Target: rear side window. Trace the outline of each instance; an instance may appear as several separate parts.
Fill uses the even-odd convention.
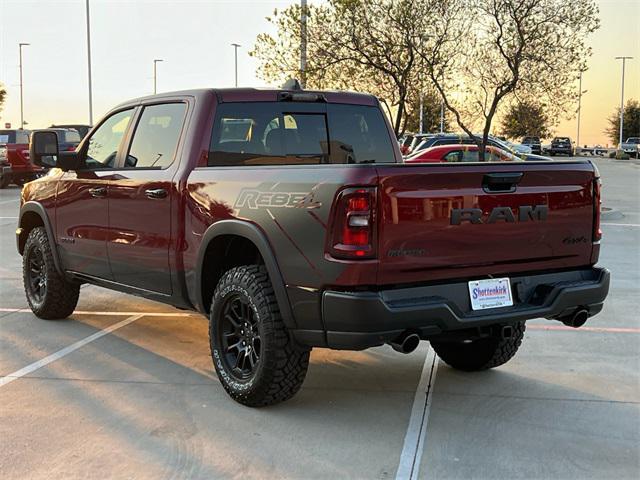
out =
[[[341,104],[329,104],[327,108],[328,112],[331,163],[391,163],[395,162],[393,146],[388,130],[381,111],[378,107]]]
[[[78,132],[74,130],[64,131],[64,139],[66,143],[80,143],[81,139],[81,138]]]
[[[165,168],[172,164],[182,129],[186,111],[186,103],[173,103],[171,104],[154,105],[145,107],[136,128],[131,146],[125,161],[125,168]]]
[[[392,145],[381,112],[374,107],[329,104],[301,105],[291,102],[241,102],[219,104],[211,139],[208,166],[320,164],[325,163],[360,163],[382,161],[395,162]]]
[[[21,144],[28,144],[30,131],[28,130],[0,130],[0,143]]]

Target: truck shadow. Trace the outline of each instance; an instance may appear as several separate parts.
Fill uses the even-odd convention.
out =
[[[304,477],[342,477],[354,475],[349,457],[365,448],[370,459],[397,465],[427,345],[411,356],[400,355],[385,347],[359,352],[314,351],[306,383],[295,398],[277,406],[252,410],[230,400],[218,382],[210,361],[205,318],[143,318],[34,373],[38,379],[20,379],[11,388],[37,381],[37,392],[28,387],[13,414],[20,426],[19,416],[42,415],[43,399],[53,406],[34,439],[18,432],[17,439],[30,442],[36,451],[39,443],[55,442],[60,427],[77,436],[78,442],[63,442],[67,449],[57,453],[57,460],[77,456],[91,462],[106,448],[112,461],[101,458],[106,476],[123,476],[126,468],[144,467],[136,478],[166,478],[275,477],[297,472]],[[525,400],[538,396],[542,400],[574,398],[596,402],[606,400],[569,387],[518,375],[513,371],[492,371],[469,376],[440,366],[429,431],[450,439],[468,437],[471,425],[482,425],[494,417],[508,423],[514,420],[528,429],[530,418],[519,416]],[[574,414],[564,419],[555,417],[555,428],[577,435],[593,434]],[[633,421],[625,428],[607,436],[613,447],[632,439]],[[638,410],[624,404],[614,408],[629,419]],[[101,449],[96,449],[91,436],[100,431]],[[445,428],[437,418],[454,416]],[[65,470],[57,473],[73,476],[73,472]],[[128,459],[123,463],[115,462],[119,457]],[[507,392],[508,399],[496,394]],[[490,432],[489,443],[497,432]],[[439,437],[430,434],[430,442]]]

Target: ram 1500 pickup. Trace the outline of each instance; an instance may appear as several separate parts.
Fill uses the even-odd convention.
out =
[[[35,131],[30,147],[32,160],[50,169],[48,175],[27,184],[23,189],[17,234],[27,300],[34,313],[42,319],[63,319],[74,312],[82,283],[89,283],[196,311],[208,316],[213,364],[225,390],[244,405],[263,406],[288,399],[297,392],[306,376],[311,347],[355,350],[387,344],[406,354],[427,339],[443,361],[455,368],[470,371],[497,367],[512,358],[522,341],[526,320],[543,317],[577,327],[601,310],[609,288],[609,271],[595,266],[600,249],[600,183],[597,170],[590,161],[404,164],[394,135],[375,96],[353,93],[292,90],[206,89],[156,95],[127,102],[113,109],[83,140],[75,152],[60,151],[55,131]]]

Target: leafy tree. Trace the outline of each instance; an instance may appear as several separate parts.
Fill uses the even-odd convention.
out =
[[[629,99],[624,108],[623,141],[630,137],[640,136],[640,102],[633,99]],[[608,136],[614,145],[617,145],[619,141],[620,123],[620,107],[618,107],[607,120],[608,126],[605,130],[606,135]]]
[[[521,138],[528,135],[537,136],[541,138],[546,138],[551,136],[550,120],[546,113],[547,106],[533,101],[520,101],[509,106],[501,122],[501,133],[505,136],[512,139]]]
[[[433,83],[444,98],[446,107],[453,113],[460,128],[475,138],[483,154],[494,117],[505,101],[516,94],[544,102],[557,112],[567,111],[567,105],[574,101],[576,93],[573,83],[591,52],[586,43],[587,36],[599,27],[598,10],[594,0],[517,0],[428,0],[420,4],[421,10],[416,13],[421,19],[434,2],[442,15],[424,26],[423,33],[417,41],[428,46],[417,50]],[[482,131],[482,138],[473,135],[473,129],[479,127]]]
[[[2,111],[7,92],[2,84],[0,84],[0,112]]]

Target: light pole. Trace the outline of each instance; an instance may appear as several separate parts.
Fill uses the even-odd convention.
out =
[[[242,45],[235,43],[230,44],[234,47],[235,65],[235,87],[238,87],[238,48]]]
[[[22,51],[22,47],[31,45],[28,43],[19,43],[19,65],[20,87],[20,128],[24,130],[24,126],[23,103],[23,72]]]
[[[582,91],[582,74],[587,70],[581,68],[579,76],[579,95],[577,115],[577,128],[576,145],[576,149],[580,148],[580,130],[581,110],[581,97],[583,93],[587,93]]]
[[[301,87],[305,89],[306,83],[306,74],[307,52],[307,0],[301,0],[301,21],[300,58],[300,79]]]
[[[153,62],[153,76],[154,92],[153,90],[154,96],[157,92],[157,63],[162,62],[163,62],[163,59],[154,59]]]
[[[624,93],[625,71],[626,59],[633,59],[633,57],[627,56],[621,56],[619,57],[615,57],[616,60],[622,60],[622,77],[621,96],[620,119],[620,125],[619,140],[618,149],[620,149],[623,141],[624,107]]]
[[[86,0],[86,21],[87,41],[88,83],[89,105],[89,125],[93,125],[93,117],[92,94],[92,79],[91,56],[91,51],[90,28],[90,11],[89,0]]]

